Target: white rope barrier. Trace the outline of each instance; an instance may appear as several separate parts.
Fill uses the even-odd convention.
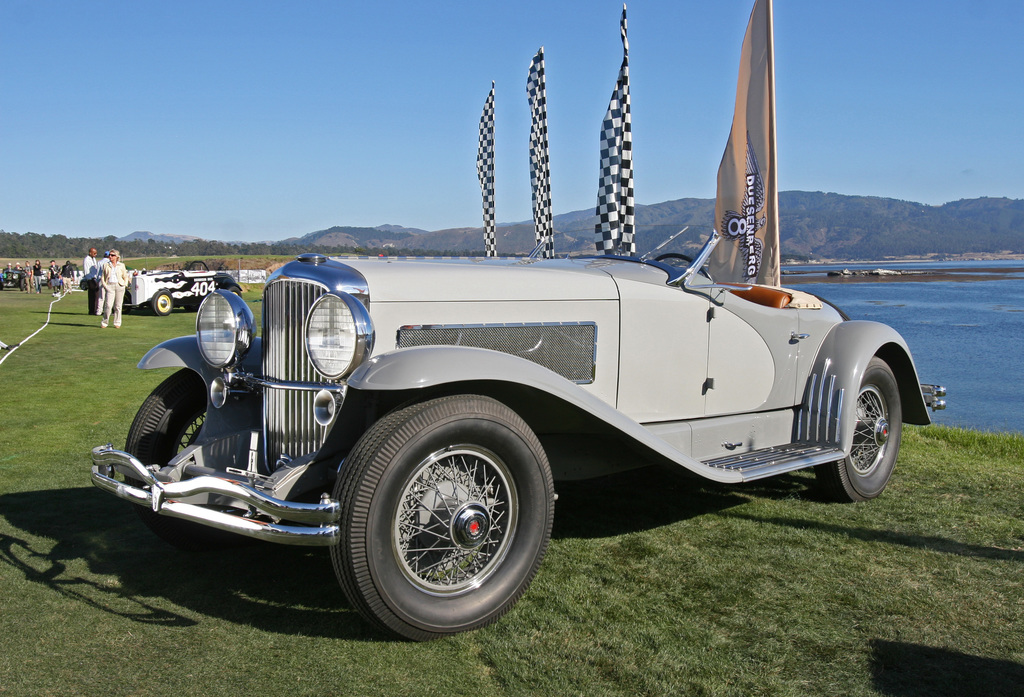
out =
[[[48,309],[46,320],[42,326],[30,335],[17,344],[9,345],[8,349],[0,359],[0,366],[19,348],[43,330],[49,324],[53,306],[73,291],[67,290],[50,302]]]

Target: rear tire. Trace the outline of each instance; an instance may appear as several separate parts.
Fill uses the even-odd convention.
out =
[[[413,640],[428,640],[489,625],[505,614],[526,591],[541,562],[549,541],[554,509],[554,488],[546,456],[535,435],[517,414],[493,398],[459,394],[412,405],[387,414],[365,433],[346,459],[333,494],[342,503],[341,540],[330,552],[336,575],[351,603],[372,623],[385,630]]]
[[[854,502],[872,499],[881,494],[890,478],[894,469],[901,441],[902,423],[901,403],[896,379],[888,365],[878,358],[872,358],[863,376],[855,405],[853,441],[848,456],[843,460],[816,468],[817,479],[827,497],[840,502]]]
[[[133,455],[145,465],[156,464],[163,466],[175,455],[198,438],[205,418],[207,405],[205,383],[196,373],[188,369],[182,369],[165,379],[142,404],[131,426],[126,440],[125,451]],[[193,551],[237,544],[247,538],[187,521],[158,514],[148,507],[133,504],[134,509],[144,524],[161,539],[180,549]],[[137,480],[126,480],[141,488],[144,484]]]

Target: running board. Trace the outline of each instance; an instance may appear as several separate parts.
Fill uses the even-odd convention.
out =
[[[838,448],[798,443],[782,446],[772,447],[708,460],[703,463],[712,468],[739,473],[744,481],[751,481],[788,472],[833,462],[845,458],[845,453]]]

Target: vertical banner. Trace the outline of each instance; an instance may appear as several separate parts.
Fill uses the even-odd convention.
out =
[[[628,50],[626,8],[624,3],[620,25],[620,31],[623,47],[623,58],[618,77],[602,126],[600,141],[600,173],[596,214],[600,220],[595,226],[595,243],[599,254],[621,254],[627,256],[635,256],[634,229],[634,195],[632,161],[632,144],[629,83]]]
[[[712,255],[709,270],[717,282],[759,283],[778,286],[780,282],[780,266],[775,116],[773,25],[771,0],[756,0],[743,41],[734,116],[729,139],[718,172],[715,222],[723,238]]]
[[[553,223],[550,178],[546,107],[546,97],[543,46],[531,61],[527,84],[527,91],[531,114],[530,146],[529,144],[531,185],[536,242],[542,246],[540,256],[546,258],[553,258]]]
[[[485,253],[488,258],[497,256],[496,245],[494,158],[495,128],[494,122],[495,112],[494,102],[495,96],[495,84],[492,80],[492,87],[486,99],[479,125],[477,169],[482,196]]]

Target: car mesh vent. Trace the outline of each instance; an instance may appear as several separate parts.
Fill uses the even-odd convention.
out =
[[[438,345],[475,347],[493,350],[521,357],[543,366],[576,383],[591,383],[594,379],[596,352],[596,324],[591,322],[577,323],[454,325],[403,326],[398,333],[398,348]]]
[[[283,383],[327,383],[326,378],[316,370],[307,358],[304,343],[305,320],[314,302],[327,291],[323,286],[311,282],[282,279],[267,285],[263,298],[263,370],[265,379]],[[323,442],[325,429],[317,424],[313,415],[313,401],[316,389],[286,389],[268,386],[264,392],[264,431],[267,463],[271,468],[283,454],[293,458],[315,452]]]

